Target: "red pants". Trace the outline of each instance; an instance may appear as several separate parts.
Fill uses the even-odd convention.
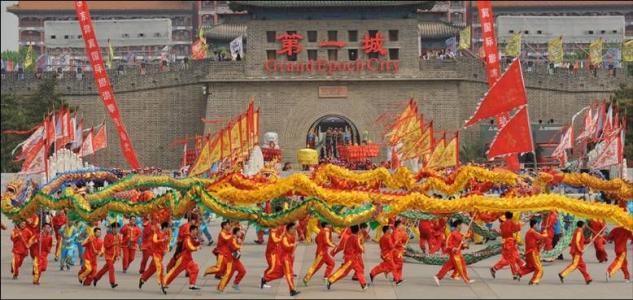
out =
[[[109,279],[109,283],[111,284],[115,284],[115,277],[114,260],[105,259],[105,264],[99,271],[95,276],[94,279],[96,281],[100,280],[103,275],[107,272],[108,272]]]
[[[243,265],[239,259],[236,259],[231,256],[229,259],[227,259],[225,270],[221,280],[220,281],[217,288],[219,291],[223,291],[233,275],[234,272],[237,272],[234,282],[235,285],[238,285],[246,274],[246,271]]]
[[[624,274],[624,278],[627,280],[630,280],[630,274],[628,269],[627,252],[625,251],[621,253],[616,253],[616,257],[614,261],[610,264],[607,270],[608,273],[611,278],[620,268]]]
[[[347,275],[350,271],[354,270],[354,275],[358,277],[359,282],[362,286],[366,284],[366,280],[364,276],[364,270],[363,265],[361,262],[363,257],[359,256],[358,257],[344,258],[344,262],[327,280],[332,284],[336,282]]]
[[[84,264],[80,270],[78,276],[80,281],[83,281],[84,286],[85,285],[90,285],[94,279],[95,276],[97,271],[97,261],[96,257],[94,258],[84,258]]]
[[[447,261],[436,275],[437,278],[441,280],[445,276],[448,271],[453,270],[467,283],[470,281],[468,274],[466,265],[462,254],[455,255],[450,255]]]
[[[591,275],[587,272],[586,268],[586,265],[583,259],[582,255],[576,254],[574,256],[573,254],[572,262],[559,274],[563,277],[565,277],[570,273],[576,269],[578,269],[582,274],[586,282],[587,281],[591,280]]]
[[[394,253],[393,260],[393,271],[394,281],[398,281],[402,280],[403,266],[404,260],[403,253],[399,252],[398,253]]]
[[[274,252],[270,253],[267,253],[266,255],[266,259],[268,266],[266,270],[264,271],[264,275],[268,274],[274,271],[278,266],[278,265],[282,265],[280,263],[278,254]]]
[[[533,284],[538,284],[543,275],[543,268],[541,264],[540,255],[537,251],[532,251],[526,254],[526,265],[520,268],[519,275],[524,276],[532,272],[534,273],[530,281]]]
[[[205,275],[215,274],[217,276],[224,273],[226,269],[226,264],[228,260],[228,256],[232,256],[230,255],[218,254],[217,256],[216,265],[211,266],[206,269],[205,271]]]
[[[382,257],[382,262],[374,267],[370,272],[371,277],[375,277],[377,275],[383,273],[393,273],[395,268],[391,256],[385,256],[387,257]]]
[[[168,286],[181,272],[185,270],[189,275],[189,285],[195,285],[199,273],[199,269],[198,265],[195,261],[188,259],[184,259],[181,255],[176,261],[173,268],[169,269],[165,277],[164,286]]]
[[[152,251],[150,250],[142,250],[142,259],[140,263],[139,273],[141,273],[141,274],[145,272],[147,263],[150,257],[152,257]]]
[[[435,245],[434,236],[431,234],[433,233],[423,232],[421,230],[420,235],[419,245],[422,252],[427,253],[425,245],[425,243],[428,247],[428,251],[430,254],[431,250],[431,249],[435,248],[434,243]]]
[[[126,271],[131,263],[133,262],[135,258],[136,248],[134,248],[122,247],[122,267],[123,271]]]
[[[594,245],[596,252],[596,257],[599,262],[604,262],[608,261],[608,255],[605,248],[606,240],[603,235],[596,237],[594,241]]]
[[[163,258],[163,254],[153,254],[152,257],[152,262],[144,273],[142,274],[141,279],[144,283],[145,282],[155,273],[157,274],[157,281],[160,286],[164,281],[164,274],[163,261],[162,263]]]
[[[11,268],[13,273],[13,276],[17,277],[19,274],[19,270],[23,262],[25,257],[29,254],[25,253],[26,254],[17,254],[13,253],[12,262]]]
[[[317,253],[316,257],[312,264],[308,270],[304,278],[304,282],[308,282],[317,271],[321,268],[324,263],[326,264],[326,270],[325,268],[324,278],[328,278],[332,273],[335,263],[331,255],[326,250],[321,252]]]
[[[280,263],[275,262],[275,267],[271,270],[266,272],[263,278],[265,282],[269,282],[280,278],[285,277],[288,284],[289,290],[295,290],[293,272],[293,257],[285,257],[281,259]],[[275,260],[276,258],[276,254],[271,257]]]
[[[513,275],[518,275],[520,270],[520,262],[518,250],[515,243],[513,239],[507,239],[504,243],[502,247],[501,258],[493,267],[496,271],[500,270],[509,264]]]
[[[45,252],[41,252],[38,258],[37,263],[34,260],[34,266],[33,264],[34,269],[33,276],[33,283],[38,283],[42,273],[47,270],[48,262],[48,257],[49,253]],[[37,265],[37,272],[35,272],[35,269]]]

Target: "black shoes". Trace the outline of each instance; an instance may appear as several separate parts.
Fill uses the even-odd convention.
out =
[[[491,275],[494,280],[496,277],[496,271],[493,266],[492,268],[491,266],[490,271]]]
[[[160,287],[163,294],[165,295],[167,294],[166,289],[166,287],[165,286],[161,284]]]
[[[141,289],[144,283],[145,282],[141,279],[139,279],[139,281],[138,288]]]
[[[290,292],[290,296],[295,296],[299,294],[300,294],[300,292],[295,290],[291,290]]]
[[[200,290],[200,287],[193,285],[194,286],[190,286],[189,289],[192,290]]]
[[[373,283],[374,281],[374,277],[371,273],[370,275],[370,282]]]
[[[115,283],[113,284],[111,284],[111,288],[113,288],[113,289],[117,287],[119,285]]]
[[[560,280],[561,283],[564,283],[564,278],[559,272],[558,276]]]
[[[587,279],[586,284],[589,285],[592,281],[592,279],[588,280]]]
[[[332,285],[332,284],[328,279],[326,286],[328,290],[330,290]]]

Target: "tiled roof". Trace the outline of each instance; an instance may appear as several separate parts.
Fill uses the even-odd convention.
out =
[[[186,1],[87,1],[91,11],[100,10],[114,10],[118,11],[127,10],[157,10],[161,11],[170,10],[192,10],[193,8],[192,2]],[[75,11],[73,1],[20,1],[16,4],[6,8],[10,12],[35,11]]]
[[[442,22],[421,22],[418,24],[418,28],[421,38],[443,38],[447,37],[454,36],[461,30],[464,28],[459,26],[449,24]]]
[[[234,24],[228,23],[230,24],[222,24],[211,26],[204,26],[205,37],[218,40],[232,40],[241,35],[246,36],[247,25],[243,24]]]

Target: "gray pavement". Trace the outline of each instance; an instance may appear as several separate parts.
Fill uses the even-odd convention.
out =
[[[376,278],[376,282],[365,291],[361,290],[358,283],[351,280],[351,276],[338,282],[328,292],[321,279],[324,267],[314,277],[307,288],[302,285],[301,279],[309,267],[314,257],[315,245],[301,245],[296,250],[295,271],[298,275],[296,285],[302,293],[295,298],[364,298],[368,299],[389,298],[562,298],[570,299],[589,298],[612,298],[633,299],[633,284],[624,283],[622,274],[618,273],[614,280],[605,283],[605,271],[608,265],[597,263],[592,245],[584,256],[595,282],[587,286],[578,272],[572,273],[562,285],[556,275],[570,262],[568,253],[565,260],[544,264],[544,276],[539,286],[528,286],[528,277],[518,282],[512,281],[509,269],[498,271],[496,280],[491,278],[488,269],[499,257],[494,257],[469,266],[469,274],[476,282],[468,286],[461,281],[443,280],[440,287],[435,286],[432,276],[438,271],[439,266],[406,263],[404,267],[405,284],[397,288],[381,275]],[[266,266],[264,256],[265,246],[252,243],[255,237],[255,231],[249,232],[247,242],[242,251],[242,261],[248,271],[242,283],[240,292],[234,291],[229,285],[223,294],[218,294],[215,289],[218,281],[212,277],[199,277],[198,284],[203,290],[193,291],[188,289],[188,282],[183,274],[172,283],[166,296],[162,294],[154,277],[140,291],[137,286],[139,276],[137,272],[140,260],[140,252],[126,274],[122,274],[120,261],[116,263],[118,288],[112,290],[105,275],[96,287],[81,287],[77,280],[78,265],[68,271],[59,271],[58,263],[49,256],[49,270],[44,273],[39,286],[31,285],[31,260],[26,258],[19,280],[12,280],[10,275],[11,243],[9,238],[12,224],[9,229],[1,232],[0,298],[56,298],[60,299],[99,298],[153,298],[158,299],[179,298],[268,298],[283,299],[290,298],[285,280],[271,282],[272,288],[259,290],[259,280]],[[193,255],[202,272],[205,268],[215,263],[215,258],[211,253],[212,247],[205,247]],[[377,243],[369,242],[365,256],[366,275],[368,279],[369,269],[379,262],[379,249]],[[613,258],[613,245],[608,243],[609,260]],[[215,221],[211,232],[217,236],[218,225]],[[342,262],[342,257],[336,256],[337,266]],[[3,224],[10,224],[3,215]],[[99,266],[104,263],[100,257]],[[628,257],[633,257],[631,250]],[[629,270],[632,263],[629,259]]]

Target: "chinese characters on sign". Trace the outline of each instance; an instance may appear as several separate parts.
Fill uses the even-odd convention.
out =
[[[96,39],[87,3],[86,1],[75,1],[74,4],[78,20],[86,47],[86,53],[92,67],[96,85],[102,100],[116,128],[118,133],[123,154],[131,168],[140,168],[136,153],[128,136],[127,131],[121,117],[108,76],[105,70],[100,48]]]
[[[321,98],[346,98],[348,95],[348,90],[347,86],[319,86],[318,89],[318,96]]]
[[[274,59],[267,60],[264,64],[264,70],[269,73],[275,72],[280,73],[325,73],[329,76],[335,72],[358,72],[362,71],[373,72],[386,72],[397,73],[399,70],[399,60],[381,60],[376,57],[372,57],[365,60],[356,60],[345,62],[332,61],[320,59],[303,62],[281,62]],[[280,55],[295,56],[303,50],[301,43],[304,37],[300,34],[286,32],[276,37],[280,44],[280,48],[275,52]],[[380,32],[376,32],[373,36],[367,33],[364,36],[361,45],[363,52],[369,55],[375,53],[380,56],[384,56],[388,53],[384,46],[384,35]],[[319,42],[319,47],[325,48],[330,47],[343,48],[348,44],[343,41],[329,40]]]

